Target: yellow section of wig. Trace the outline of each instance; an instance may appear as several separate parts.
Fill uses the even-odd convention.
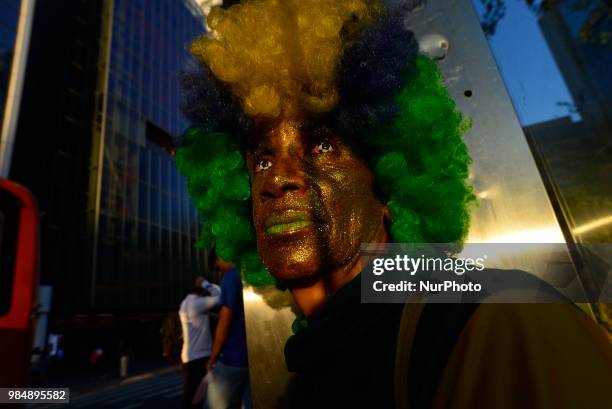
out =
[[[325,112],[334,108],[339,100],[336,85],[336,72],[343,48],[350,41],[351,36],[379,12],[379,7],[370,0],[245,0],[227,9],[213,8],[208,17],[208,25],[213,30],[214,36],[203,36],[192,42],[191,51],[194,56],[209,66],[216,77],[229,85],[231,90],[242,102],[244,110],[250,116],[276,117],[282,112],[287,115],[305,110],[311,112]]]

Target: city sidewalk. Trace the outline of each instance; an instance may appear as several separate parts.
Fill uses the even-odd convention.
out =
[[[56,364],[49,366],[44,374],[36,373],[37,369],[34,365],[29,386],[34,387],[69,387],[71,399],[77,397],[124,385],[149,379],[174,372],[180,371],[180,364],[172,364],[160,357],[134,362],[130,365],[127,376],[123,380],[119,375],[119,364],[115,365],[85,365],[81,368],[66,368]]]
[[[148,373],[126,379],[119,384],[111,385],[102,389],[83,394],[77,396],[71,393],[69,404],[62,403],[52,404],[28,404],[25,409],[62,409],[67,408],[86,409],[174,409],[182,407],[183,392],[182,387],[182,377],[179,371],[164,372],[174,368],[166,368],[153,373]]]

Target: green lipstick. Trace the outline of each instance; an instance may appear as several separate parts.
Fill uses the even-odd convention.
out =
[[[264,226],[266,234],[277,234],[300,229],[312,225],[313,223],[312,219],[308,213],[303,211],[287,210],[288,211],[273,215],[267,218]]]
[[[266,230],[266,234],[276,234],[298,229],[312,225],[314,223],[311,221],[304,220],[302,221],[295,221],[287,223],[276,224],[269,226]]]

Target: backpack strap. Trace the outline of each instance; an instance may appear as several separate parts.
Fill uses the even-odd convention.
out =
[[[481,305],[476,303],[468,304],[426,304],[422,310],[419,318],[411,351],[408,368],[404,367],[409,383],[408,388],[404,390],[408,400],[409,408],[413,409],[430,408],[432,404],[438,385],[456,343],[463,329],[474,312]]]

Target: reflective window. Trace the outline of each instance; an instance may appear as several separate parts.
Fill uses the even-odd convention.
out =
[[[179,247],[179,234],[173,231],[172,236],[172,258],[178,260],[180,260]],[[177,266],[179,270],[182,270],[182,266],[180,262],[179,262]]]
[[[141,181],[145,182],[149,182],[148,174],[149,176],[149,157],[148,152],[146,149],[142,148],[141,149],[139,157],[139,176]]]
[[[150,164],[151,162],[150,171],[150,183],[154,186],[160,186],[160,180],[159,176],[160,172],[160,165],[159,161],[160,157],[159,153],[156,151],[152,151],[150,154]]]
[[[159,247],[159,230],[156,226],[152,226],[150,230],[150,254],[153,260],[157,257],[158,257]]]
[[[162,231],[161,252],[162,250],[162,261],[165,261],[170,259],[171,245],[171,238],[169,229],[163,228]]]
[[[180,175],[176,167],[172,166],[171,169],[172,174],[171,187],[171,192],[174,198],[178,199],[179,195],[180,183]]]
[[[166,157],[162,157],[165,155],[161,155],[162,159],[160,163],[161,175],[161,183],[160,183],[162,190],[166,191],[167,193],[170,189],[170,181],[169,174],[170,176],[169,166],[171,165]]]
[[[140,219],[145,221],[149,221],[149,202],[148,185],[143,182],[139,183],[139,187],[138,204],[139,202],[138,214]]]
[[[541,1],[473,0],[492,50],[530,146],[567,239],[579,243],[612,243],[612,8],[609,2],[594,0],[545,0]],[[605,265],[612,266],[612,254],[584,253],[581,258],[593,272]],[[603,321],[612,317],[604,308],[597,311]]]
[[[171,198],[170,202],[171,206],[171,222],[172,228],[176,230],[180,230],[181,229],[180,220],[180,207],[181,205],[179,200],[174,196],[170,196]]]
[[[161,206],[162,210],[162,217],[161,222],[164,227],[170,227],[170,198],[169,196],[166,192],[162,192]]]
[[[138,246],[141,257],[145,257],[148,253],[149,249],[148,243],[149,241],[148,228],[148,224],[145,222],[140,222],[138,225]],[[144,270],[140,269],[141,273]]]
[[[170,237],[169,229],[188,238],[185,246],[193,244],[196,232],[193,226],[181,221],[181,215],[195,214],[187,197],[186,186],[182,177],[178,175],[172,155],[172,138],[179,136],[189,126],[179,110],[180,85],[177,74],[193,62],[186,45],[205,30],[203,16],[195,13],[192,0],[169,1],[165,0],[116,0],[113,4],[111,58],[108,76],[109,80],[103,174],[104,178],[101,196],[102,212],[120,223],[107,226],[106,240],[113,239],[118,273],[126,277],[148,277],[144,280],[127,280],[124,299],[130,303],[136,302],[127,295],[133,289],[134,295],[142,298],[142,305],[162,306],[164,300],[174,306],[191,278],[201,267],[190,259],[194,257],[190,249],[185,255],[180,249],[178,238]],[[165,277],[168,283],[170,271],[169,265],[181,272],[174,290],[159,282]],[[193,223],[193,217],[183,217],[188,223]],[[160,238],[160,228],[166,229]],[[146,287],[157,291],[141,290]]]
[[[150,214],[151,222],[157,224],[159,223],[160,215],[160,194],[158,189],[154,187],[150,187]]]

